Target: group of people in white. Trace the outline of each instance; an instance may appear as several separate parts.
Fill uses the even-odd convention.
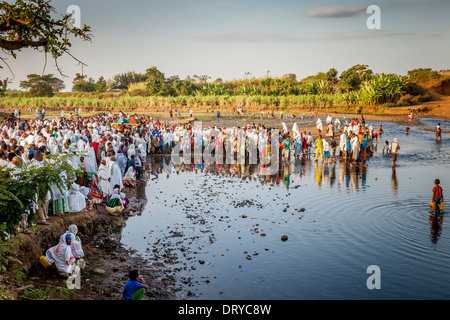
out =
[[[267,128],[263,125],[248,124],[244,127],[231,127],[203,126],[199,123],[184,125],[156,121],[149,117],[128,116],[121,112],[117,115],[107,114],[83,118],[77,115],[66,118],[63,110],[61,116],[50,120],[40,117],[30,120],[19,119],[17,112],[0,124],[1,133],[0,140],[0,169],[12,168],[12,178],[31,166],[45,166],[47,161],[45,155],[62,156],[80,173],[75,181],[70,181],[72,187],[61,190],[54,185],[48,193],[46,203],[35,203],[39,224],[47,225],[52,216],[92,209],[98,210],[98,204],[105,204],[108,212],[112,214],[127,207],[128,199],[122,190],[124,186],[135,186],[141,177],[141,172],[146,163],[146,155],[159,154],[191,154],[195,157],[199,152],[204,155],[205,149],[215,155],[240,158],[256,161],[263,159],[278,150],[280,155],[288,162],[292,157],[309,156],[311,147],[316,149],[316,161],[321,154],[323,161],[338,156],[336,150],[340,149],[340,157],[357,161],[363,152],[382,131],[382,126],[375,130],[372,124],[366,125],[363,119],[343,120],[327,116],[324,124],[318,116],[316,126],[319,136],[315,141],[311,132],[301,131],[296,121],[293,121],[291,130],[284,121],[281,130],[277,128]],[[73,254],[75,260],[83,255],[77,249],[77,240],[71,236],[63,235],[60,244],[47,252],[46,263],[55,263],[58,267],[61,248],[66,248],[64,258],[66,267]],[[134,118],[136,125],[117,124],[116,120],[122,118]],[[67,272],[64,268],[57,267],[62,272]],[[339,140],[334,140],[334,136],[339,136]]]

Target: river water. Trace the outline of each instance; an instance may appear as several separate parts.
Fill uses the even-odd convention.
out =
[[[435,143],[434,128],[439,120],[425,119],[423,123],[430,131],[413,126],[407,136],[404,127],[391,123],[383,123],[384,132],[374,156],[369,159],[365,168],[350,168],[342,163],[328,164],[315,163],[314,158],[295,161],[281,170],[279,176],[273,180],[261,178],[257,166],[236,166],[179,168],[171,165],[169,159],[153,161],[153,171],[160,170],[157,178],[153,175],[146,188],[148,202],[142,213],[127,220],[121,240],[125,246],[137,250],[137,254],[162,263],[175,272],[180,281],[179,299],[297,300],[302,299],[450,299],[450,219],[445,212],[437,217],[428,209],[435,178],[439,178],[447,196],[450,184],[450,150],[449,135],[444,133],[442,143]],[[396,170],[391,169],[391,156],[380,153],[385,140],[392,141],[395,136],[401,147]],[[367,282],[380,285],[370,290]],[[448,124],[440,122],[443,129],[449,130]],[[281,241],[281,236],[288,236],[286,241]],[[371,271],[370,266],[376,266],[376,272]]]

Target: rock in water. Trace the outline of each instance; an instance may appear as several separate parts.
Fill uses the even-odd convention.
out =
[[[287,241],[288,240],[288,236],[287,235],[283,235],[281,238],[282,241]]]

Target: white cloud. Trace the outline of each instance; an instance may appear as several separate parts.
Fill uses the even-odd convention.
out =
[[[367,7],[359,6],[335,6],[333,7],[324,7],[311,10],[306,12],[305,15],[309,17],[322,18],[338,18],[355,16],[356,15],[367,10]]]

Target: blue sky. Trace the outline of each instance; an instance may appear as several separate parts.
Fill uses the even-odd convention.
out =
[[[409,70],[420,67],[429,67],[436,70],[450,69],[450,0],[322,0],[306,1],[277,0],[172,0],[158,1],[130,0],[126,2],[115,0],[60,0],[52,2],[59,12],[64,12],[69,5],[78,5],[81,10],[81,23],[90,25],[94,36],[92,43],[73,40],[72,54],[87,64],[83,72],[97,80],[100,75],[108,79],[116,74],[131,71],[142,72],[154,65],[167,76],[178,75],[182,79],[189,75],[208,75],[213,79],[220,78],[227,80],[244,78],[247,71],[255,77],[263,77],[269,70],[271,76],[280,76],[287,73],[295,73],[298,79],[334,68],[341,72],[357,64],[366,64],[377,73],[388,72],[404,74]],[[25,79],[28,73],[42,73],[44,65],[44,55],[30,48],[18,54],[17,60],[7,59],[16,76],[10,88],[17,88],[20,81]],[[82,68],[68,56],[60,59],[59,63],[66,75],[66,90],[70,90],[73,76]],[[365,12],[369,5],[378,5],[381,9],[381,30],[369,30],[365,24],[370,15]],[[59,75],[50,60],[44,72]],[[0,69],[0,78],[13,77],[7,69]]]

